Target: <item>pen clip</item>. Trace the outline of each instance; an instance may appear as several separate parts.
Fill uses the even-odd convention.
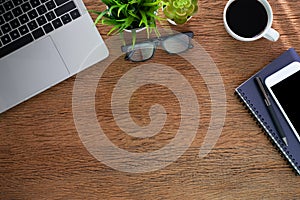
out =
[[[264,86],[260,77],[255,77],[255,79],[264,97],[264,100],[267,106],[271,105],[271,104],[268,93],[267,92],[265,87]]]

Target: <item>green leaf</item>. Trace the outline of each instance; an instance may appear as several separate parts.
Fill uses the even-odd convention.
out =
[[[88,10],[89,13],[91,13],[95,14],[100,15],[102,12],[94,10]]]
[[[113,1],[111,0],[100,0],[109,7],[113,4]]]
[[[136,30],[132,30],[132,45],[134,48],[136,41]]]
[[[117,16],[119,17],[120,16],[120,12],[128,6],[129,5],[125,4],[123,5],[122,5],[119,7]]]
[[[121,1],[120,2],[118,0],[111,0],[113,4],[114,3],[114,4],[119,6],[123,4]],[[121,3],[120,3],[121,2]]]
[[[109,8],[109,12],[112,16],[113,10],[114,9],[120,7],[117,5],[112,5],[114,6],[110,6]]]
[[[113,29],[112,27],[108,33],[108,35],[112,34],[116,34],[118,31],[119,27],[118,26],[114,26]]]
[[[104,11],[97,16],[97,18],[96,18],[94,23],[95,25],[99,23],[99,22],[102,18],[108,11],[106,10]]]
[[[140,17],[137,15],[132,11],[128,11],[129,14],[133,17],[138,20],[140,20]]]
[[[140,20],[139,26],[142,26],[143,23],[145,27],[146,26],[147,28],[148,23],[147,22],[147,18],[144,11],[140,10],[139,9],[139,13],[140,13],[142,18]]]
[[[153,2],[143,3],[143,6],[146,6],[150,7],[155,6],[160,4],[160,1],[155,1],[157,2]]]
[[[164,11],[165,16],[170,19],[173,19],[175,16],[176,9],[175,9],[171,6],[169,6],[165,8]]]

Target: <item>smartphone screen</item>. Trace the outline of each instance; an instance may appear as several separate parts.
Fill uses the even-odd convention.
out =
[[[300,87],[300,63],[294,62],[288,66],[272,75],[267,78],[265,82],[267,87],[278,106],[287,120],[294,133],[295,133],[300,142],[299,132],[300,134],[300,99],[299,95]]]
[[[291,122],[294,126],[298,133],[300,133],[300,94],[296,94],[298,93],[296,89],[298,87],[300,87],[300,71],[299,71],[294,74],[290,76],[282,81],[271,87],[271,89],[285,111]]]

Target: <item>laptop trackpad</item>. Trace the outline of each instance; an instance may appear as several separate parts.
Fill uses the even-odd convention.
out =
[[[17,104],[50,87],[68,77],[69,73],[50,37],[47,37],[18,51],[13,54],[0,60],[0,110],[5,109],[5,107],[9,107]]]

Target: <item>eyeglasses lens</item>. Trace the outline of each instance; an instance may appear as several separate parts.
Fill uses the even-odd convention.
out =
[[[136,44],[133,49],[129,49],[128,58],[133,61],[143,61],[148,59],[151,58],[154,52],[154,44],[150,43],[143,43],[139,44]]]
[[[186,51],[189,47],[190,39],[187,35],[183,34],[177,34],[177,35],[167,38],[163,43],[163,45],[166,51],[170,53],[180,53]]]

